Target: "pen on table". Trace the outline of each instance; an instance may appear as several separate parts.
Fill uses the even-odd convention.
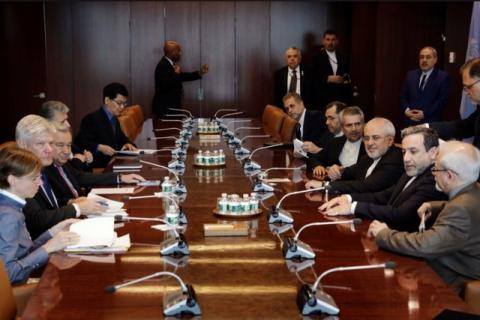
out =
[[[419,232],[422,233],[425,229],[425,213],[423,212],[421,216],[421,221],[419,225]]]
[[[98,201],[96,202],[105,207],[108,207],[109,206],[107,202],[103,201]]]

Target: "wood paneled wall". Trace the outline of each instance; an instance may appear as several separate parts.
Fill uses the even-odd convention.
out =
[[[472,2],[349,2],[284,1],[58,1],[33,2],[0,2],[0,61],[1,65],[0,84],[5,109],[13,110],[4,114],[4,124],[0,128],[1,140],[13,139],[15,125],[18,119],[37,110],[42,102],[32,96],[45,90],[48,99],[63,100],[71,109],[71,121],[76,131],[83,115],[101,106],[103,86],[115,80],[124,83],[130,91],[129,102],[141,104],[146,115],[151,115],[151,102],[154,90],[154,68],[163,54],[163,44],[166,39],[175,39],[183,45],[182,68],[187,71],[197,69],[201,63],[210,63],[210,72],[200,81],[185,83],[184,103],[198,116],[210,116],[217,107],[238,107],[249,116],[259,116],[265,104],[272,100],[272,73],[284,64],[283,55],[286,46],[302,47],[304,60],[310,60],[312,44],[319,44],[324,29],[335,28],[340,35],[340,50],[351,56],[352,76],[359,94],[355,102],[365,110],[368,117],[387,116],[400,125],[402,117],[399,108],[399,91],[407,70],[417,67],[419,48],[427,44],[436,46],[440,55],[439,66],[452,76],[452,91],[445,113],[446,118],[458,117],[461,89],[461,80],[457,70],[464,61]],[[456,61],[450,65],[444,58],[452,51],[456,53]],[[199,95],[199,88],[203,88],[203,95]]]
[[[184,71],[197,70],[202,63],[208,63],[211,69],[202,80],[184,83],[184,104],[198,116],[211,116],[218,107],[235,107],[244,111],[247,116],[261,116],[264,105],[272,101],[272,73],[284,64],[283,57],[284,50],[290,46],[303,47],[303,41],[307,33],[313,34],[318,42],[329,21],[329,4],[310,1],[299,2],[295,1],[276,2],[262,1],[171,1],[159,2],[147,1],[113,2],[91,1],[86,2],[46,2],[47,42],[48,98],[65,101],[72,109],[72,123],[77,129],[83,115],[101,106],[102,89],[107,83],[115,81],[124,83],[130,91],[129,102],[141,104],[147,116],[151,113],[151,105],[154,89],[154,69],[163,54],[163,44],[166,39],[176,39],[182,46],[182,58],[180,65]]]

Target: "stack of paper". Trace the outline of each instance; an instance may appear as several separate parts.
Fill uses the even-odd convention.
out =
[[[91,192],[88,194],[88,198],[94,199],[106,207],[108,207],[106,211],[100,214],[100,216],[107,217],[114,217],[118,215],[124,216],[128,216],[128,214],[124,208],[123,210],[124,203],[119,201],[116,201],[103,197]],[[93,215],[93,217],[97,216],[99,215]]]
[[[95,188],[91,189],[90,194],[94,194],[98,195],[103,194],[133,194],[134,192],[134,187],[124,187],[120,188]]]
[[[134,151],[132,150],[124,150],[116,151],[116,153],[115,154],[119,156],[133,156],[146,155],[150,155],[155,153],[159,150],[155,149],[138,149]]]
[[[113,171],[116,172],[133,172],[140,171],[143,165],[138,163],[126,163],[124,164],[118,164],[113,166]]]
[[[126,252],[130,246],[130,239],[128,234],[122,237],[118,238],[116,232],[114,232],[114,217],[98,217],[96,218],[86,219],[72,224],[69,231],[77,233],[81,238],[77,244],[70,246],[65,249],[66,252],[94,252],[98,253],[119,252]]]

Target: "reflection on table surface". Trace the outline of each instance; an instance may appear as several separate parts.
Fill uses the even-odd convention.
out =
[[[185,211],[189,222],[184,234],[189,245],[190,255],[183,257],[163,257],[159,255],[160,243],[169,235],[150,228],[153,222],[125,222],[116,230],[119,235],[130,234],[132,246],[127,253],[103,257],[74,257],[76,263],[59,260],[70,268],[58,268],[53,262],[47,266],[34,296],[25,313],[25,319],[146,319],[163,318],[162,296],[178,288],[177,282],[171,278],[156,278],[121,289],[112,294],[105,293],[103,288],[164,270],[174,272],[195,289],[204,319],[302,319],[296,304],[297,289],[303,284],[313,284],[318,275],[332,267],[381,263],[392,260],[398,265],[395,270],[380,269],[334,273],[322,280],[322,288],[332,296],[340,309],[340,319],[430,319],[445,309],[466,310],[466,306],[423,261],[378,250],[374,242],[366,237],[368,221],[363,222],[352,231],[349,225],[318,226],[306,229],[299,238],[311,246],[316,255],[316,259],[297,262],[284,260],[280,246],[285,238],[294,236],[301,226],[314,221],[329,221],[316,210],[326,196],[320,193],[310,193],[291,196],[284,200],[282,207],[290,212],[295,222],[291,225],[268,225],[266,212],[286,193],[304,189],[305,174],[279,170],[269,172],[269,178],[289,178],[283,182],[272,183],[274,190],[260,202],[265,213],[253,218],[239,220],[248,222],[250,230],[247,237],[204,237],[203,223],[225,223],[234,219],[215,216],[212,212],[221,193],[236,194],[251,193],[255,177],[245,177],[241,160],[236,160],[232,152],[223,140],[207,142],[195,134],[189,144],[183,177],[188,192],[181,205]],[[251,157],[264,168],[277,167],[293,167],[303,164],[284,148],[260,150]],[[200,149],[209,149],[224,149],[226,156],[226,166],[213,172],[193,167],[192,155]],[[164,212],[162,199],[127,200],[125,206],[130,216],[149,217],[162,217]],[[174,141],[164,140],[146,141],[147,136],[168,134],[151,131],[153,127],[181,126],[179,123],[154,123],[149,120],[137,142],[141,148],[158,149],[173,146]],[[161,179],[169,173],[165,170],[144,164],[141,174],[151,180]],[[162,152],[157,154],[140,156],[146,161],[167,165],[171,158],[170,152]],[[144,187],[136,190],[136,196],[147,195],[159,191],[159,187]],[[263,145],[264,139],[248,139],[245,147],[252,150]],[[242,130],[241,135],[258,134],[258,130]],[[121,195],[110,197],[116,200],[125,200]],[[123,157],[116,162],[135,161]]]

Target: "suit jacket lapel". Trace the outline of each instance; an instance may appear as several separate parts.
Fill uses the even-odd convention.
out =
[[[388,204],[393,205],[400,199],[400,194],[401,194],[408,190],[417,182],[419,177],[418,177],[404,190],[403,190],[406,184],[410,179],[411,178],[407,174],[403,174],[400,178],[398,183],[397,183],[395,188],[391,195],[390,200],[389,198]]]
[[[107,115],[106,114],[102,107],[100,110],[100,115],[99,113],[100,120],[102,123],[108,135],[113,146],[117,147],[116,144],[116,138],[114,134],[113,129]],[[121,129],[119,127],[118,121],[117,123],[117,130]]]

